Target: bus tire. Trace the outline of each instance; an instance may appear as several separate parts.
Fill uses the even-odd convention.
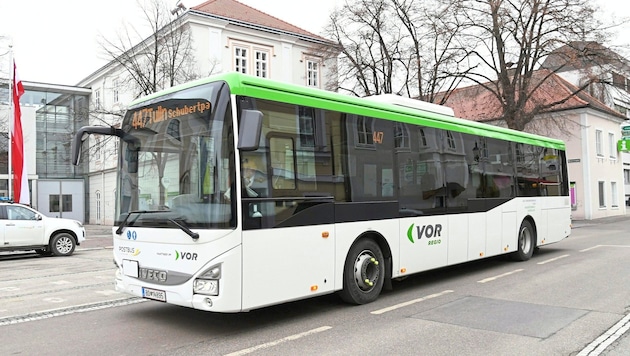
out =
[[[374,241],[370,239],[359,239],[351,248],[346,258],[343,276],[343,288],[340,293],[341,299],[348,303],[359,305],[369,303],[377,299],[382,290],[385,276],[385,260],[382,252],[378,244]]]
[[[74,251],[76,247],[76,242],[73,236],[69,233],[61,232],[54,235],[50,242],[50,249],[55,256],[70,256]]]
[[[517,244],[517,250],[511,254],[512,259],[518,261],[527,261],[532,257],[536,243],[536,236],[535,231],[532,225],[528,220],[524,220],[519,228]]]

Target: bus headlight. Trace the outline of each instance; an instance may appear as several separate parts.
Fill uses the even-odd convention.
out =
[[[219,291],[219,280],[215,280],[195,279],[193,286],[193,290],[195,294],[202,294],[206,295],[217,296]]]
[[[219,295],[219,281],[221,277],[221,265],[216,265],[209,268],[202,274],[194,280],[193,285],[193,292],[196,294],[201,294],[215,296]]]

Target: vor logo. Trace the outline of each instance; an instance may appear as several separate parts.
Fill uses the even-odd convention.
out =
[[[415,224],[411,224],[407,231],[407,237],[411,243],[415,243],[415,240],[413,236],[414,226],[417,233],[417,238],[419,241],[422,237],[426,237],[427,239],[437,237],[441,237],[442,225],[438,224],[432,225],[433,224],[418,226],[416,227]]]
[[[183,251],[176,251],[176,260],[197,260],[198,254],[196,253],[187,252]]]

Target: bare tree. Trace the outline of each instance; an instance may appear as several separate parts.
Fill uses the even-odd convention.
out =
[[[451,10],[440,1],[434,0],[355,0],[332,13],[324,35],[338,43],[336,50],[340,52],[337,71],[338,77],[338,87],[333,89],[359,96],[390,93],[433,100],[437,92],[450,90],[457,85],[461,78],[450,75],[451,71],[456,71],[459,65],[451,44],[458,31],[458,25],[450,20],[457,17],[447,15]]]
[[[132,92],[134,98],[154,93],[166,88],[192,80],[199,77],[193,58],[194,54],[190,29],[188,24],[179,15],[181,10],[186,10],[179,5],[172,11],[164,0],[136,0],[142,12],[144,22],[150,33],[146,38],[142,30],[130,24],[125,26],[117,38],[110,39],[102,37],[100,41],[100,47],[114,66],[122,68],[127,79],[122,81],[126,86],[127,92]],[[122,118],[122,111],[103,107],[98,107],[92,115],[99,119],[119,124]],[[165,163],[167,159],[166,155],[154,154],[153,158],[157,163],[159,178],[163,177]],[[100,150],[114,137],[110,136],[97,143],[91,150]],[[160,205],[163,205],[165,187],[160,182]]]
[[[154,93],[162,89],[194,79],[198,77],[195,67],[191,34],[188,25],[181,21],[181,17],[176,17],[179,12],[172,11],[163,0],[137,0],[138,5],[142,11],[144,23],[150,31],[149,37],[145,37],[142,30],[130,24],[126,25],[118,37],[110,39],[101,36],[99,43],[101,49],[112,63],[123,68],[128,78],[127,82],[135,84],[135,97]]]
[[[555,101],[547,103],[532,103],[533,95],[540,86],[566,65],[571,65],[577,58],[570,58],[543,74],[535,74],[545,59],[557,49],[563,46],[570,46],[588,40],[601,40],[602,31],[594,16],[596,10],[589,0],[450,0],[450,6],[463,29],[458,36],[461,59],[467,61],[471,71],[457,74],[466,80],[477,84],[489,91],[500,104],[502,111],[502,118],[508,127],[522,131],[536,116],[568,100],[578,92],[573,92]],[[580,84],[579,91],[600,80],[596,75]]]

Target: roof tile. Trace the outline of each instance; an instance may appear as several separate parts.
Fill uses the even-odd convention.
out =
[[[526,104],[526,110],[531,110],[536,106],[550,104],[556,102],[560,102],[544,112],[553,112],[588,107],[616,116],[622,117],[623,115],[611,109],[599,100],[565,80],[556,74],[546,70],[539,70],[534,73],[533,80],[545,80],[542,84],[538,87]],[[474,121],[494,121],[502,118],[503,114],[502,106],[494,94],[480,85],[475,85],[456,89],[450,93],[444,105],[453,108],[456,116]]]
[[[270,15],[266,13],[234,0],[210,0],[191,8],[194,10],[226,18],[269,28],[297,34],[322,40],[325,40],[317,35]]]

